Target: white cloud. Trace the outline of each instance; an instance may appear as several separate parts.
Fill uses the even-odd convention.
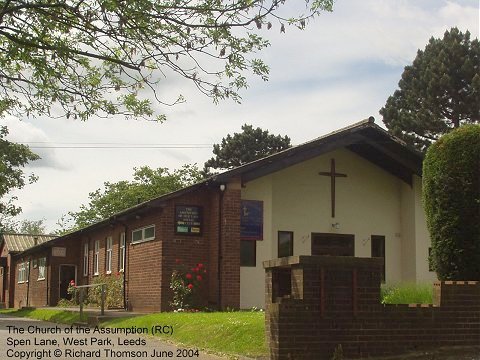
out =
[[[173,100],[180,93],[186,96],[187,103],[172,107],[158,105],[158,109],[168,115],[168,121],[162,124],[120,119],[92,119],[86,122],[42,118],[11,124],[12,134],[20,141],[43,141],[73,143],[132,143],[155,144],[175,143],[192,144],[218,143],[226,134],[240,131],[241,125],[247,123],[267,129],[272,133],[289,135],[295,145],[373,115],[381,123],[378,111],[396,87],[404,66],[410,64],[419,48],[423,49],[431,36],[440,37],[452,26],[470,30],[473,36],[478,36],[478,3],[471,1],[437,1],[343,0],[335,3],[333,13],[322,14],[303,31],[287,28],[286,34],[280,34],[278,23],[267,34],[273,45],[258,55],[271,66],[270,81],[266,83],[251,75],[250,88],[243,92],[244,101],[241,106],[227,101],[216,106],[183,80],[170,77],[160,82],[159,97]],[[86,202],[88,193],[102,186],[103,182],[130,178],[134,166],[142,166],[178,168],[183,164],[196,162],[201,166],[212,155],[210,149],[55,149],[47,156],[49,167],[38,168],[39,181],[17,193],[24,208],[23,218],[47,218],[47,222],[52,229],[60,216]],[[62,164],[70,169],[60,171]]]

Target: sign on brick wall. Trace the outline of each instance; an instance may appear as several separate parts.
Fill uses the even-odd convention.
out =
[[[199,206],[177,205],[175,208],[175,234],[192,235],[202,235],[202,208]]]
[[[66,248],[64,247],[52,247],[52,256],[55,257],[66,257]]]

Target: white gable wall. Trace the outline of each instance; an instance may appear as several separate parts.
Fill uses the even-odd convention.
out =
[[[423,264],[421,259],[416,259],[415,252],[424,253],[426,245],[429,241],[427,236],[424,244],[415,244],[415,237],[427,234],[426,229],[416,229],[415,225],[422,222],[421,202],[415,198],[418,182],[414,182],[413,188],[396,177],[346,149],[341,149],[295,165],[247,183],[242,190],[242,199],[253,200],[262,200],[264,204],[264,241],[257,241],[257,267],[241,267],[240,302],[242,308],[264,307],[264,271],[261,262],[277,257],[277,231],[294,231],[294,255],[311,255],[311,233],[335,233],[355,235],[355,257],[371,257],[370,235],[384,235],[386,244],[386,270],[387,282],[399,282],[407,278],[415,282],[417,267],[423,270],[427,265]],[[330,177],[317,174],[330,170],[330,160],[335,159],[337,173],[346,173],[347,178],[336,178],[336,217],[331,219],[331,184]],[[332,228],[332,223],[339,223],[339,229]]]

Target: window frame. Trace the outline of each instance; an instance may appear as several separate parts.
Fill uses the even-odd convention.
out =
[[[113,239],[110,235],[106,240],[106,244],[105,263],[105,270],[106,274],[111,274],[112,272],[113,249]]]
[[[155,228],[155,224],[150,224],[152,225],[149,225],[132,230],[132,237],[131,244],[137,244],[150,241],[155,240],[156,231]],[[153,236],[148,238],[145,238],[145,230],[150,228],[153,228]],[[140,240],[138,240],[134,241],[134,233],[139,232],[140,230],[142,235]]]
[[[284,257],[293,256],[294,252],[294,232],[292,231],[278,231],[277,236],[277,254],[278,258]],[[281,256],[280,251],[280,241],[281,235],[288,235],[290,236],[288,240],[289,240],[290,244],[289,245],[289,255],[285,255]]]
[[[88,241],[84,243],[83,248],[83,276],[88,276],[89,264],[89,245]]]
[[[25,283],[26,273],[26,269],[25,264],[26,266],[25,262],[22,262],[18,264],[18,276],[17,283]]]
[[[93,274],[94,276],[99,275],[99,256],[100,244],[100,240],[95,240],[94,245],[94,251]]]
[[[127,233],[123,232],[120,234],[119,245],[119,272],[124,272],[125,266],[126,245],[126,234]]]
[[[43,257],[38,259],[38,276],[37,281],[44,280],[45,280],[46,276],[46,257]]]
[[[240,266],[243,267],[256,267],[257,253],[256,249],[257,247],[256,245],[257,241],[251,240],[241,240],[240,247]],[[247,264],[242,257],[242,248],[246,243],[254,245],[250,245],[253,247],[253,262],[252,259],[248,259],[250,260]]]

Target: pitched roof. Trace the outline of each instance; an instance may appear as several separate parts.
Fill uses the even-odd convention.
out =
[[[366,159],[406,182],[411,184],[413,174],[421,176],[422,170],[423,154],[408,146],[400,139],[392,135],[374,123],[374,117],[369,118],[310,141],[238,167],[215,176],[216,181],[224,181],[233,176],[240,175],[243,183],[247,182],[312,158],[343,147]]]
[[[56,235],[37,235],[25,234],[7,233],[3,233],[0,237],[2,238],[6,245],[9,252],[22,252],[37,245],[47,242],[57,237]]]
[[[218,185],[226,183],[233,177],[240,176],[243,184],[247,182],[304,161],[343,147],[368,160],[411,185],[413,174],[422,175],[423,154],[408,146],[400,139],[392,135],[374,123],[374,117],[369,118],[310,141],[227,171],[181,189],[144,202],[114,214],[110,217],[83,228],[56,238],[52,237],[48,244],[40,243],[28,252],[34,251],[38,248],[50,246],[63,239],[112,223],[125,221],[131,216],[137,215],[155,208],[161,210],[165,205],[166,201],[205,187],[214,187],[218,189]]]

